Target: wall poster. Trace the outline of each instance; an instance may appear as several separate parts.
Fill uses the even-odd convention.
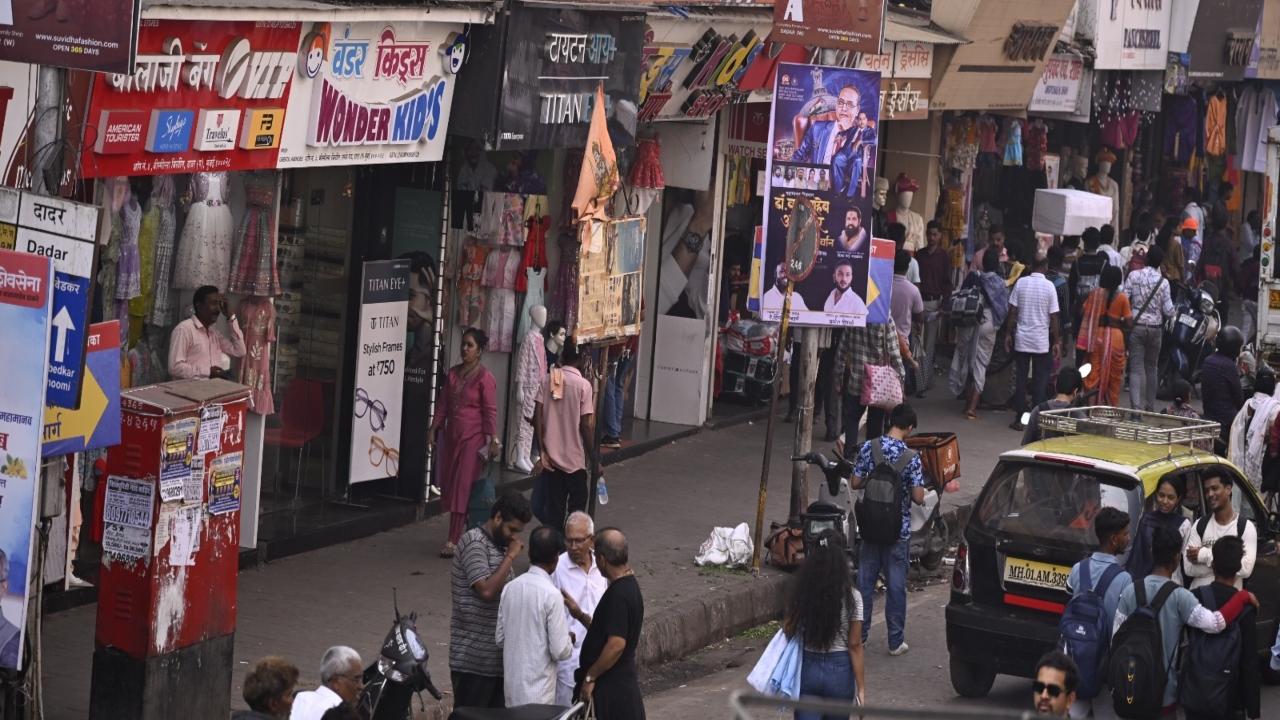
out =
[[[645,253],[646,222],[644,217],[630,217],[604,222],[585,221],[579,225],[581,244],[578,287],[579,307],[575,338],[579,343],[631,336],[640,332],[643,285],[642,271]]]
[[[349,483],[355,483],[397,476],[399,469],[404,366],[410,293],[410,259],[364,262],[356,364],[349,472]]]
[[[761,317],[767,321],[780,321],[786,282],[783,270],[789,214],[799,198],[809,198],[817,214],[819,252],[813,272],[793,290],[790,321],[799,325],[836,326],[861,326],[867,322],[868,277],[872,232],[880,229],[871,227],[873,186],[875,175],[880,73],[836,67],[781,63],[776,74],[767,163],[768,194],[765,206],[765,242],[761,282]]]

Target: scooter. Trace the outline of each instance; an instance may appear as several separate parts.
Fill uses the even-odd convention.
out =
[[[1204,358],[1208,353],[1220,324],[1215,302],[1216,286],[1207,282],[1198,287],[1175,285],[1174,316],[1167,321],[1163,336],[1163,347],[1167,349],[1161,374],[1161,397],[1171,397],[1172,382],[1180,378],[1193,386],[1197,383],[1199,369]]]
[[[412,697],[426,690],[437,702],[443,695],[434,685],[427,667],[428,653],[416,630],[416,613],[401,615],[393,592],[393,605],[395,616],[392,626],[384,640],[377,661],[366,668],[363,674],[365,686],[357,702],[357,708],[362,718],[369,720],[412,720]]]

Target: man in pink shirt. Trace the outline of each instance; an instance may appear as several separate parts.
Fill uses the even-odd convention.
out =
[[[580,352],[574,339],[570,338],[563,348],[558,365],[543,382],[535,407],[534,420],[535,432],[542,453],[535,468],[542,476],[548,495],[548,526],[560,528],[570,513],[587,509],[590,487],[589,460],[595,434],[593,386],[582,374],[585,357]]]
[[[225,299],[215,286],[203,286],[196,290],[193,299],[193,316],[179,323],[172,331],[169,352],[169,373],[172,379],[205,378],[232,378],[229,369],[222,367],[223,356],[241,358],[246,352],[244,337],[235,315],[228,311]],[[215,330],[213,326],[220,314],[226,316],[230,332],[229,336]]]

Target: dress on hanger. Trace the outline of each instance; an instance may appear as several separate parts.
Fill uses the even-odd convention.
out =
[[[525,245],[524,200],[520,194],[506,194],[502,196],[504,202],[501,220],[499,242],[504,245],[519,246]]]
[[[155,286],[154,272],[156,251],[155,244],[159,225],[160,213],[155,203],[149,201],[147,207],[142,216],[137,244],[140,260],[140,294],[129,300],[128,307],[130,333],[128,337],[128,346],[133,347],[141,338],[144,327],[153,309]]]
[[[511,352],[513,348],[513,336],[515,329],[515,279],[521,257],[512,250],[506,247],[490,252],[486,260],[482,282],[489,290],[484,316],[483,327],[489,338],[489,350],[500,352]]]
[[[226,288],[231,259],[233,228],[234,223],[229,205],[229,175],[223,172],[195,173],[191,180],[192,201],[182,233],[175,262],[173,287],[191,290],[210,284],[221,289]]]
[[[173,205],[175,193],[174,181],[171,176],[159,176],[154,179],[149,201],[150,209],[155,211],[154,257],[153,276],[153,296],[148,322],[153,325],[164,327],[170,325],[171,311],[171,295],[170,291],[176,230],[176,219]]]
[[[1225,154],[1227,149],[1226,138],[1227,104],[1225,97],[1216,94],[1208,100],[1205,118],[1205,150],[1207,155],[1218,156]]]
[[[128,300],[141,295],[141,264],[138,244],[142,214],[142,207],[131,190],[120,211],[122,228],[117,269],[116,300]]]
[[[558,240],[559,253],[560,258],[555,281],[550,318],[559,319],[571,335],[576,328],[576,322],[578,307],[578,277],[580,244],[573,233],[562,232]]]
[[[1044,157],[1047,152],[1047,144],[1048,130],[1047,126],[1040,122],[1033,122],[1027,126],[1024,151],[1027,168],[1040,171],[1045,169]]]
[[[276,260],[276,239],[273,232],[276,201],[274,180],[252,174],[245,182],[246,202],[246,212],[238,231],[228,289],[233,292],[259,296],[276,296],[281,291]]]
[[[462,252],[462,261],[459,271],[459,314],[458,323],[464,327],[478,325],[482,320],[485,304],[485,293],[481,282],[487,260],[488,249],[478,244],[474,238],[468,238]]]
[[[1014,119],[1008,122],[1005,140],[1003,162],[1004,166],[1018,166],[1023,164],[1022,133],[1022,126],[1021,121]]]
[[[248,296],[239,304],[238,313],[242,323],[246,352],[240,363],[239,382],[250,387],[249,410],[260,415],[270,415],[274,413],[274,402],[271,386],[271,370],[270,347],[276,341],[275,324],[275,313],[272,298]]]
[[[979,138],[979,152],[988,153],[1000,153],[999,149],[997,145],[998,124],[994,118],[988,115],[984,115],[977,120],[977,127]]]

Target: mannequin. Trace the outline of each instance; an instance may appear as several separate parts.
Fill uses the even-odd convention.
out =
[[[518,416],[517,440],[511,449],[508,459],[508,465],[524,473],[531,472],[533,465],[531,456],[533,432],[532,420],[535,406],[542,382],[548,371],[544,350],[543,329],[547,324],[547,309],[542,305],[534,305],[529,309],[528,316],[530,324],[529,329],[520,342],[516,366],[516,393]]]
[[[918,249],[924,247],[924,222],[922,216],[910,209],[915,193],[919,188],[918,182],[904,173],[900,173],[895,182],[895,188],[897,195],[897,208],[890,213],[889,218],[890,223],[896,222],[901,223],[906,227],[906,239],[904,245],[904,249],[913,254]]]
[[[1118,183],[1110,177],[1110,172],[1117,156],[1109,149],[1105,147],[1096,155],[1097,167],[1097,172],[1086,181],[1086,188],[1089,192],[1110,197],[1112,202],[1111,217],[1111,226],[1118,229],[1119,190]]]
[[[871,228],[873,237],[878,236],[883,237],[888,224],[888,220],[884,208],[886,204],[890,185],[889,181],[883,177],[876,177],[872,201],[873,211],[873,222]]]
[[[554,365],[558,360],[567,339],[567,328],[559,321],[553,320],[548,322],[544,334],[545,339],[544,346],[548,366]]]

